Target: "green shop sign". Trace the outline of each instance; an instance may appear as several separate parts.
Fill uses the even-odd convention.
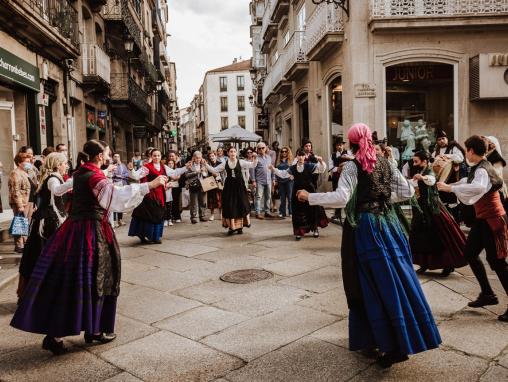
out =
[[[40,80],[38,68],[12,54],[4,49],[0,48],[0,76],[38,92],[40,91]]]

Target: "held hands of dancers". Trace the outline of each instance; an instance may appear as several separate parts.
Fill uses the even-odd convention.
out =
[[[149,188],[152,189],[156,188],[160,186],[166,187],[165,186],[165,185],[168,179],[166,176],[161,175],[159,176],[150,182],[148,184]]]
[[[298,190],[296,194],[297,197],[300,202],[303,202],[308,201],[309,194],[310,193],[305,190]]]
[[[443,182],[437,182],[437,187],[439,191],[448,192],[452,192],[452,186]]]

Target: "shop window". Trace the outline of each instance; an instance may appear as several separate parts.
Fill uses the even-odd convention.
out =
[[[342,100],[342,84],[341,77],[338,77],[332,81],[329,86],[329,93],[330,97],[329,101],[330,109],[330,119],[331,133],[332,137],[343,137],[343,123]]]
[[[430,62],[413,62],[386,67],[386,135],[389,144],[399,149],[401,164],[412,158],[414,150],[424,149],[433,152],[437,133],[442,130],[446,132],[450,140],[454,139],[454,90],[453,65]]]

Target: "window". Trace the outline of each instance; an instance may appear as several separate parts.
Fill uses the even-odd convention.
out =
[[[289,30],[288,30],[284,33],[283,38],[283,45],[285,48],[289,42],[290,38],[289,34]]]
[[[228,110],[228,101],[227,97],[220,97],[221,108],[221,112],[227,112]]]
[[[221,77],[219,78],[220,84],[220,91],[222,92],[226,92],[227,90],[227,77]]]
[[[279,52],[277,51],[276,50],[273,54],[272,58],[271,59],[271,64],[272,66],[275,65],[275,64],[279,58]]]
[[[228,128],[229,126],[228,117],[221,117],[221,130],[224,130]]]
[[[239,96],[237,97],[238,107],[238,111],[244,111],[245,109],[245,96]]]
[[[237,76],[237,90],[239,91],[243,91],[245,87],[245,81],[244,76]]]
[[[247,127],[245,125],[245,116],[238,116],[238,125],[243,128]]]

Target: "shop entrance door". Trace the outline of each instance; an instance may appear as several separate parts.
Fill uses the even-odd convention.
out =
[[[0,192],[2,203],[4,210],[9,208],[8,200],[8,176],[14,165],[13,161],[15,153],[15,148],[13,142],[13,136],[16,132],[15,128],[14,105],[12,102],[8,102],[0,101],[0,160],[3,165],[3,169],[2,182]]]

